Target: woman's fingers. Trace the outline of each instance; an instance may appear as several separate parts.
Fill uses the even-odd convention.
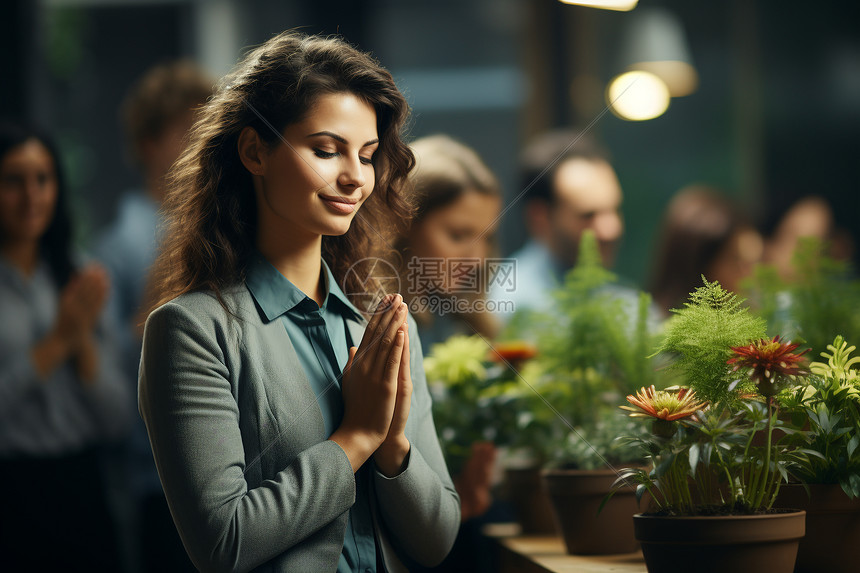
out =
[[[400,295],[394,295],[392,306],[379,316],[375,330],[371,331],[366,330],[359,348],[358,358],[366,365],[365,370],[369,376],[378,378],[383,375],[386,359],[389,355],[395,340],[396,331],[405,320],[406,316],[406,306]]]
[[[411,361],[409,344],[408,329],[408,322],[405,322],[401,330],[403,332],[405,339],[405,343],[400,365],[400,369],[398,381],[399,384],[404,383],[409,384],[409,392],[411,395],[411,380],[410,361]]]
[[[389,320],[384,329],[381,329],[378,334],[380,342],[382,346],[381,351],[386,352],[395,341],[396,334],[400,330],[406,315],[406,307],[399,295],[397,295],[400,302],[393,310]]]
[[[76,294],[77,303],[80,307],[82,321],[84,328],[92,328],[96,323],[106,301],[109,289],[109,279],[105,270],[97,265],[91,265],[81,270],[80,279]]]
[[[400,365],[405,344],[405,335],[401,330],[397,330],[393,335],[393,342],[387,359],[385,362],[385,374],[384,379],[387,383],[396,384],[398,380]]]
[[[362,340],[363,344],[366,339],[369,342],[376,340],[379,331],[383,324],[387,324],[391,317],[391,313],[396,310],[397,294],[389,294],[384,297],[377,306],[371,317],[365,330],[365,334]]]
[[[350,373],[353,367],[353,366],[358,348],[354,346],[350,346],[348,350],[348,359],[346,364],[343,369],[341,377],[341,386],[343,390],[345,382],[350,376]]]
[[[398,336],[402,336],[404,340],[403,348],[398,367],[397,384],[395,405],[388,437],[395,438],[404,433],[410,410],[412,390],[412,383],[409,364],[410,362],[409,339],[405,328],[398,331]]]

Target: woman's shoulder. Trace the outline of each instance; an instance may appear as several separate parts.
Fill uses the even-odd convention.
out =
[[[184,293],[166,302],[157,308],[150,314],[150,318],[177,314],[194,316],[197,320],[205,322],[225,322],[232,319],[241,318],[248,312],[250,295],[244,285],[224,289],[220,294],[220,298],[214,291],[208,290],[195,291]]]

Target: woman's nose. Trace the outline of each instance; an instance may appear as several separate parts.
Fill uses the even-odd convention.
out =
[[[339,183],[344,186],[356,188],[363,187],[366,183],[366,177],[364,171],[364,165],[359,158],[355,158],[346,161],[339,177]]]

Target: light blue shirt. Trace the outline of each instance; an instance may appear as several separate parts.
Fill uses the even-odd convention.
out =
[[[27,277],[5,259],[0,256],[0,458],[35,457],[69,454],[121,437],[133,415],[129,386],[115,361],[111,335],[106,324],[100,324],[96,334],[99,357],[98,375],[91,385],[83,384],[69,359],[44,378],[37,371],[31,357],[32,348],[47,335],[56,321],[60,293],[45,262],[41,260],[32,276]],[[9,495],[20,495],[19,491]]]
[[[503,321],[508,320],[514,312],[526,310],[541,312],[551,312],[554,303],[553,294],[563,283],[565,270],[557,265],[548,249],[537,240],[530,240],[519,250],[511,254],[509,258],[516,261],[515,274],[512,282],[504,284],[492,283],[488,299],[496,303],[497,315]]]
[[[564,286],[565,275],[570,269],[564,269],[556,262],[548,248],[532,238],[521,249],[511,254],[509,258],[517,260],[514,279],[511,284],[492,283],[488,299],[493,301],[497,310],[497,316],[504,322],[508,322],[514,313],[523,312],[553,313],[556,306],[555,293]],[[631,329],[638,312],[639,298],[639,290],[617,283],[610,283],[601,287],[601,292],[621,301],[625,314],[631,319]],[[661,322],[659,310],[652,302],[648,311],[648,330],[655,333]]]
[[[362,316],[338,286],[327,264],[322,260],[322,276],[326,295],[321,307],[275,269],[260,253],[255,253],[248,267],[246,284],[257,304],[270,321],[279,318],[286,329],[321,409],[327,435],[331,435],[340,425],[343,415],[343,404],[340,382],[342,371],[348,360],[348,348],[360,342],[350,340],[344,318]],[[377,569],[376,543],[370,506],[371,463],[365,463],[356,474],[356,501],[350,510],[343,549],[337,569],[339,573],[375,573]]]

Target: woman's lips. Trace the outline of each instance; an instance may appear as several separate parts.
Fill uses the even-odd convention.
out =
[[[357,202],[348,200],[349,199],[338,197],[320,196],[324,203],[332,210],[341,214],[349,214],[355,211]]]

